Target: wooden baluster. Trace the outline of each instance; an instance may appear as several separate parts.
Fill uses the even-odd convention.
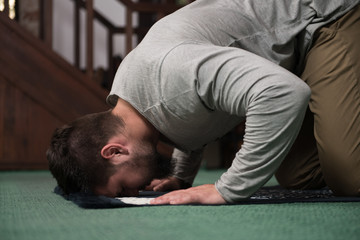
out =
[[[116,70],[114,69],[113,52],[113,40],[114,30],[112,28],[108,28],[108,63],[108,77],[109,79],[113,78],[114,74]],[[106,84],[109,84],[107,81]],[[111,86],[107,86],[105,87],[109,87]]]
[[[79,70],[80,68],[80,6],[81,8],[79,1],[81,0],[75,0],[74,22],[74,64]]]
[[[87,14],[87,25],[86,23],[87,29],[86,35],[87,43],[86,47],[87,51],[86,53],[87,57],[86,58],[87,74],[91,79],[93,75],[93,20],[94,16],[93,5],[93,0],[87,0],[86,8]]]
[[[126,53],[129,53],[132,49],[132,44],[133,30],[132,13],[133,13],[132,9],[129,8],[131,7],[127,7],[126,12],[126,24],[125,28],[126,38]]]
[[[3,12],[8,16],[9,16],[9,0],[4,0],[4,8]]]
[[[47,45],[51,48],[52,46],[52,37],[53,39],[52,31],[53,19],[52,21],[53,11],[53,1],[51,0],[41,0],[40,6],[41,12],[41,13],[40,34],[41,38],[45,43]]]

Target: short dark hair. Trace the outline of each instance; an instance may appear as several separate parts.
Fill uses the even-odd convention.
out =
[[[101,148],[106,145],[109,139],[116,134],[123,132],[125,126],[123,121],[120,117],[116,116],[109,111],[86,115],[60,128],[56,129],[52,137],[50,145],[46,153],[47,158],[49,162],[49,168],[52,174],[57,181],[58,185],[63,191],[66,194],[77,192],[91,193],[98,186],[104,186],[107,182],[109,178],[115,171],[115,167],[101,156]]]

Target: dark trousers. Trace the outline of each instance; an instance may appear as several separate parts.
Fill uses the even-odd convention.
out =
[[[338,195],[360,195],[360,5],[336,21],[322,28],[316,33],[313,45],[306,58],[306,65],[301,78],[310,86],[312,93],[308,111],[298,137],[290,152],[278,170],[276,176],[280,184],[288,188],[307,189],[321,188],[327,185]]]

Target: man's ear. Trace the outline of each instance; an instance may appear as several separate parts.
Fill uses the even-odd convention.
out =
[[[119,160],[120,160],[119,157],[124,156],[129,154],[128,150],[124,145],[117,143],[109,143],[102,148],[101,152],[101,156],[106,159],[114,161]]]

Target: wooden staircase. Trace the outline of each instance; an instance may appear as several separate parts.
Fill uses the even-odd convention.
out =
[[[108,109],[105,100],[108,93],[101,85],[109,89],[118,64],[118,58],[114,58],[113,45],[113,37],[117,34],[124,34],[126,53],[132,50],[132,38],[135,34],[140,41],[154,21],[168,14],[193,1],[192,0],[116,0],[126,8],[126,19],[125,26],[115,26],[104,16],[94,9],[92,0],[72,0],[75,8],[74,15],[74,33],[75,39],[74,56],[75,62],[72,66],[51,49],[52,41],[52,0],[40,0],[40,40],[29,33],[16,22],[8,18],[10,0],[4,0],[4,9],[0,11],[0,170],[39,169],[47,169],[47,161],[45,155],[53,131],[58,127],[84,114],[102,111]],[[102,24],[108,30],[107,49],[109,67],[106,74],[106,79],[100,86],[99,82],[103,76],[94,81],[93,54],[93,24],[95,20]],[[86,10],[86,70],[79,71],[80,53],[80,9]],[[139,27],[133,27],[132,16],[136,11],[139,15]],[[162,152],[170,152],[167,147],[161,146]]]
[[[9,19],[4,13],[0,12],[0,170],[25,169],[47,169],[47,163],[45,153],[54,129],[84,114],[101,111],[108,109],[104,100],[108,92],[100,87],[88,77],[72,66],[50,49],[40,40],[28,33],[15,22]]]

